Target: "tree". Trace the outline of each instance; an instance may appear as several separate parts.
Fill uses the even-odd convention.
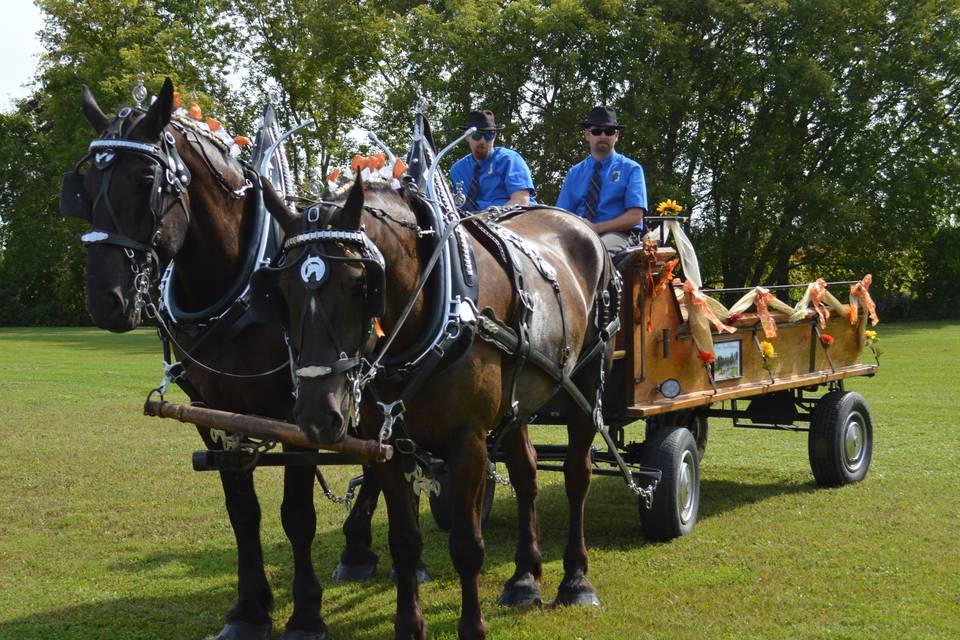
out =
[[[224,82],[236,33],[220,17],[224,3],[217,0],[141,0],[73,2],[68,0],[37,0],[47,17],[41,36],[45,51],[38,74],[38,91],[16,114],[4,114],[0,123],[5,142],[0,158],[3,174],[0,276],[0,323],[57,324],[87,321],[83,298],[84,253],[78,239],[84,224],[58,218],[57,200],[60,178],[83,154],[94,133],[80,113],[80,85],[89,85],[108,114],[132,103],[129,94],[142,72],[149,87],[157,89],[165,76],[171,76],[188,99],[195,99],[208,109],[218,104],[228,122],[236,104]]]

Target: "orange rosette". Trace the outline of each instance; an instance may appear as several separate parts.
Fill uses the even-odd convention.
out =
[[[392,177],[399,180],[402,175],[407,171],[408,166],[404,161],[399,158],[398,157],[395,161],[393,166]]]
[[[354,174],[358,173],[368,166],[368,159],[358,154],[353,157],[351,164],[351,170]]]
[[[341,168],[334,168],[332,172],[325,178],[327,182],[335,183],[337,179],[341,173]]]
[[[194,102],[189,106],[188,112],[191,118],[197,121],[200,121],[202,117],[202,112],[200,107],[198,103]]]
[[[173,108],[174,110],[178,109],[182,107],[182,97],[180,92],[176,91],[173,94]]]
[[[221,123],[217,119],[213,118],[207,118],[206,123],[209,128],[211,132],[216,133],[221,127]]]
[[[238,135],[233,138],[236,144],[242,147],[248,146],[251,142],[249,138],[241,135]]]

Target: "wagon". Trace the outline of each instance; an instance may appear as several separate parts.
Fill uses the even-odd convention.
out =
[[[870,465],[873,442],[871,418],[863,397],[844,388],[846,378],[875,375],[879,365],[874,333],[866,329],[868,318],[877,321],[869,290],[870,280],[751,288],[701,290],[672,276],[679,259],[674,248],[648,242],[619,263],[623,282],[623,299],[612,372],[607,380],[603,404],[604,428],[598,431],[603,445],[593,448],[594,474],[622,476],[639,497],[639,516],[648,539],[665,540],[690,533],[696,524],[700,497],[700,462],[706,450],[709,417],[732,419],[733,427],[807,432],[809,460],[814,479],[819,486],[839,486],[864,479]],[[537,444],[539,469],[558,470],[564,455],[564,447]],[[534,421],[541,424],[564,423],[563,411],[547,406]],[[628,442],[625,427],[640,420],[645,421],[645,440]],[[648,217],[648,222],[682,234],[678,217]],[[793,308],[775,296],[796,291],[805,293]],[[742,293],[740,301],[727,310],[717,298]],[[851,302],[842,304],[829,290],[850,290]],[[873,364],[860,363],[868,347],[876,357]],[[690,247],[684,235],[681,247]],[[753,312],[738,311],[749,305]]]

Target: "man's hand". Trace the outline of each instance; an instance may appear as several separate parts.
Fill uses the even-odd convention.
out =
[[[632,230],[636,226],[642,224],[645,210],[638,207],[628,209],[618,217],[607,221],[596,223],[590,222],[591,227],[599,235],[610,232],[624,232]]]
[[[517,205],[528,206],[530,199],[529,191],[525,189],[521,189],[512,193],[509,199],[505,204],[505,206]]]

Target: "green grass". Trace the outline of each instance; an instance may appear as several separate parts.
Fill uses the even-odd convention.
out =
[[[734,430],[724,421],[713,421],[705,460],[700,520],[693,535],[665,544],[650,544],[641,536],[636,501],[618,478],[595,478],[588,504],[587,538],[591,576],[604,605],[600,611],[578,609],[510,611],[495,606],[501,584],[512,572],[515,519],[511,493],[500,486],[486,533],[487,553],[480,592],[491,638],[960,638],[960,432],[956,415],[960,400],[960,324],[880,325],[884,364],[877,378],[852,380],[848,386],[865,395],[874,419],[875,453],[865,482],[833,491],[816,489],[808,467],[805,434]],[[216,474],[192,472],[189,455],[201,445],[190,426],[140,416],[141,401],[160,378],[158,341],[150,330],[117,336],[87,329],[0,329],[0,639],[206,639],[218,630],[235,594],[235,552]],[[358,585],[325,584],[323,612],[337,640],[392,637],[393,587],[387,578],[386,521],[382,508],[375,520],[375,547],[382,560],[378,579]],[[425,559],[435,580],[420,590],[431,638],[455,638],[460,589],[447,554],[447,538],[424,513]],[[280,469],[263,469],[256,474],[264,516],[262,537],[277,604],[275,623],[278,635],[290,611],[291,556],[279,523]],[[544,596],[552,599],[561,577],[566,511],[561,475],[542,472],[539,508],[545,565]],[[342,509],[318,497],[319,532],[313,551],[320,576],[330,576],[341,546]],[[353,469],[336,468],[327,473],[341,491]],[[562,441],[562,431],[537,428],[536,439]]]

